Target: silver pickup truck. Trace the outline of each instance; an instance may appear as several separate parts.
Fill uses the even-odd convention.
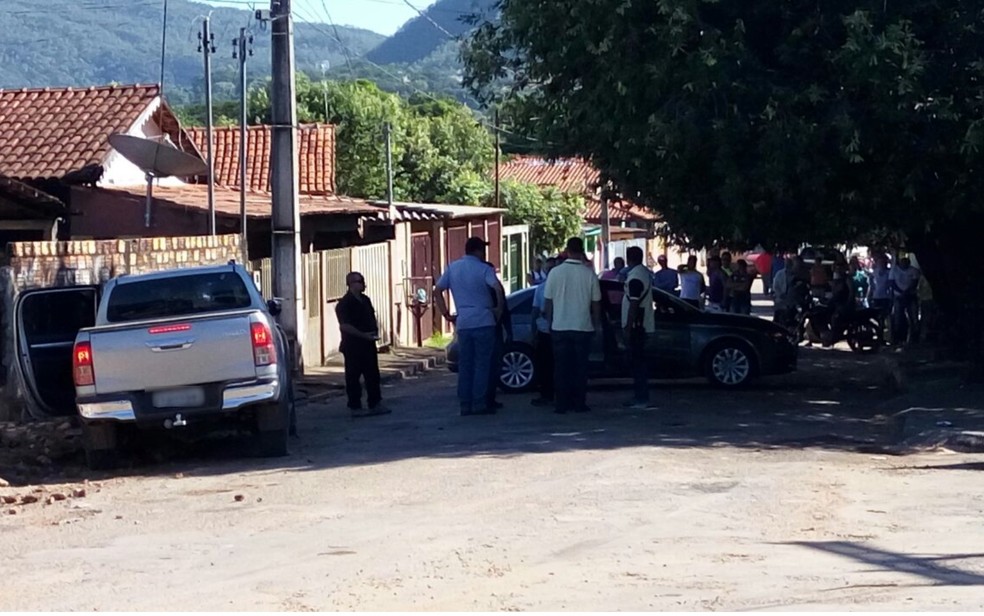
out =
[[[274,320],[280,309],[275,299],[265,303],[248,272],[234,263],[224,266],[197,267],[115,278],[106,283],[96,314],[94,326],[79,330],[74,343],[72,365],[77,409],[83,423],[86,458],[91,468],[107,468],[115,464],[119,428],[129,425],[142,429],[160,428],[181,430],[218,419],[234,419],[253,429],[259,455],[286,456],[289,434],[293,425],[293,399],[285,336]]]

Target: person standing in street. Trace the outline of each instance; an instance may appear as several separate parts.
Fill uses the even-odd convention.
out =
[[[582,238],[574,237],[568,240],[566,250],[568,258],[556,267],[547,279],[545,293],[544,312],[550,324],[555,366],[555,383],[565,383],[564,387],[557,389],[555,393],[555,412],[563,414],[569,411],[586,412],[590,410],[586,403],[588,368],[591,341],[595,331],[595,323],[600,324],[601,308],[601,292],[598,278],[590,268],[584,266],[584,246]]]
[[[348,405],[353,417],[360,417],[385,414],[392,412],[382,402],[377,348],[378,334],[378,325],[373,305],[369,297],[365,295],[365,279],[360,272],[350,272],[346,277],[347,292],[337,304],[335,309],[341,335],[340,350],[344,358],[344,370]],[[362,407],[362,380],[364,378],[368,408]]]
[[[465,256],[448,265],[435,286],[434,301],[442,316],[455,325],[459,347],[458,394],[461,415],[478,415],[493,414],[497,411],[488,405],[487,395],[495,345],[496,325],[505,302],[502,287],[493,269],[485,261],[488,242],[474,236],[466,241]],[[451,314],[444,296],[445,291],[451,291],[457,312],[456,316]]]
[[[626,254],[629,269],[621,306],[621,322],[628,349],[629,362],[634,384],[634,398],[623,405],[635,410],[643,410],[649,408],[649,365],[646,359],[646,347],[648,337],[655,333],[655,315],[650,272],[643,264],[643,253],[640,247],[629,247]],[[697,257],[692,257],[695,267]]]
[[[681,267],[679,275],[680,283],[680,298],[684,301],[698,309],[702,308],[702,297],[706,291],[707,287],[704,276],[697,268],[697,257],[694,255],[690,255],[685,266]]]
[[[552,406],[554,402],[554,363],[552,341],[550,331],[550,324],[544,313],[546,284],[542,284],[535,289],[531,316],[536,328],[536,336],[534,346],[534,354],[536,382],[539,397],[530,401],[533,406]],[[556,266],[557,260],[552,257],[545,261],[545,270],[549,281],[550,272]]]
[[[652,285],[661,290],[673,295],[678,295],[679,278],[677,271],[669,267],[666,255],[660,255],[657,260],[660,269],[652,274]]]

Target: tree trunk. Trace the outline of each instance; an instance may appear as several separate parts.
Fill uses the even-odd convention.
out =
[[[984,353],[981,348],[984,341],[984,320],[984,261],[981,257],[980,232],[982,221],[975,219],[934,229],[932,233],[910,235],[908,243],[931,287],[941,323],[945,324],[942,332],[954,359],[971,361],[974,365],[973,371],[977,377],[984,376]]]

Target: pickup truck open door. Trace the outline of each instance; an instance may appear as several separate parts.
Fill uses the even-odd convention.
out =
[[[72,359],[74,341],[79,330],[94,325],[98,303],[99,289],[94,286],[74,286],[28,290],[19,293],[13,306],[15,367],[29,414],[39,419],[55,416],[71,416],[76,414]]]

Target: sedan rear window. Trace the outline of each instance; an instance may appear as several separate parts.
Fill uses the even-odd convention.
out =
[[[198,274],[120,283],[112,291],[108,301],[107,318],[108,322],[121,322],[169,317],[246,308],[252,304],[248,290],[240,276],[234,272]]]

